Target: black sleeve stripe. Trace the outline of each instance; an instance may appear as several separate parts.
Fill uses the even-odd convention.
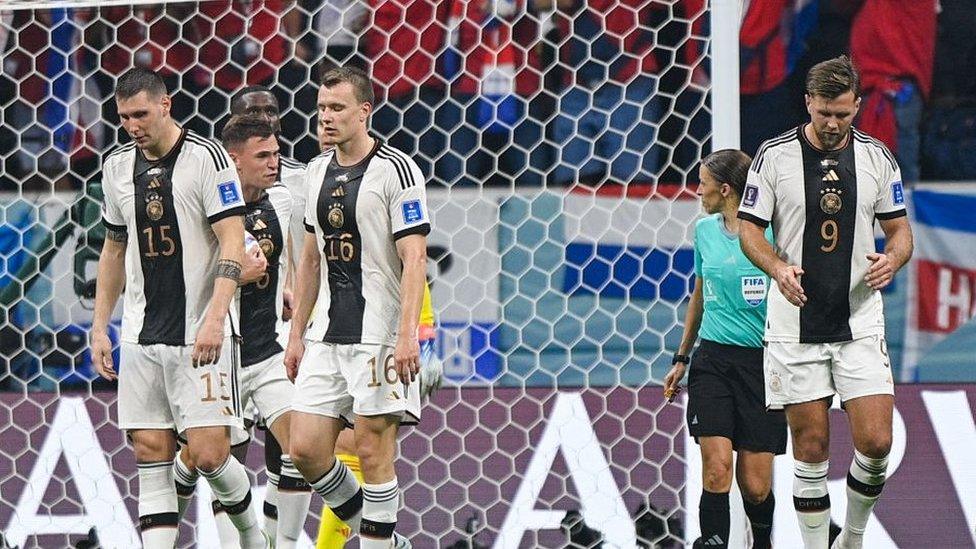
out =
[[[214,141],[200,137],[191,131],[187,135],[187,140],[203,147],[209,152],[211,157],[218,172],[226,169],[230,166],[230,162],[225,151]]]
[[[109,160],[113,158],[134,150],[135,146],[135,141],[131,141],[125,144],[114,148],[107,153],[103,158],[102,164],[103,166],[109,162]]]
[[[764,142],[757,153],[750,168],[751,171],[757,172],[761,169],[764,162],[766,153],[770,150],[778,146],[789,142],[795,139],[798,130],[795,128],[781,135]]]
[[[127,227],[123,225],[117,225],[110,222],[103,217],[102,219],[102,223],[107,229],[118,232],[127,232]]]
[[[431,227],[429,223],[424,223],[406,228],[399,231],[395,232],[393,236],[394,240],[398,240],[406,236],[417,234],[425,236],[429,234],[431,230]]]
[[[743,220],[748,221],[765,229],[769,226],[769,221],[760,218],[754,215],[747,212],[740,211],[736,214],[738,218]]]
[[[853,130],[855,141],[871,146],[873,146],[881,151],[882,155],[887,159],[893,170],[897,170],[897,163],[893,155],[887,147],[880,141],[864,133],[857,130]]]
[[[225,218],[233,216],[244,216],[246,213],[246,208],[243,206],[238,206],[236,207],[221,211],[208,217],[208,221],[211,225]]]
[[[907,209],[900,209],[891,212],[877,213],[875,215],[876,218],[880,220],[889,220],[899,218],[907,215]]]
[[[412,171],[405,157],[394,154],[384,146],[377,151],[377,156],[390,161],[396,170],[399,178],[401,191],[416,185]]]
[[[286,157],[280,157],[280,164],[285,167],[298,170],[304,170],[306,167],[306,165],[293,159]]]
[[[315,234],[315,228],[311,225],[305,220],[303,218],[303,224],[305,228],[306,232]]]

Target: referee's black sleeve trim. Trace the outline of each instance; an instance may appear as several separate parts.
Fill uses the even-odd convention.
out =
[[[907,215],[907,209],[901,209],[892,212],[878,213],[875,214],[877,219],[883,220],[887,220],[899,218]]]
[[[246,210],[244,206],[239,206],[222,211],[208,217],[208,220],[211,225],[225,218],[233,216],[243,216],[246,214]]]
[[[307,221],[303,220],[303,224],[306,231],[306,232],[313,233],[315,232],[315,227],[310,224]]]
[[[394,240],[398,240],[409,235],[419,234],[425,236],[429,234],[431,230],[431,227],[429,223],[423,223],[418,225],[412,226],[393,233]]]
[[[756,216],[746,212],[739,211],[736,216],[740,219],[748,221],[765,229],[769,226],[769,221],[764,220]]]
[[[111,223],[103,217],[102,220],[102,224],[108,229],[117,232],[127,232],[127,227],[123,225],[118,225]]]

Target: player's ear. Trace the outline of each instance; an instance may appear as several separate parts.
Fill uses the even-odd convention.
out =
[[[855,118],[859,110],[861,102],[861,97],[859,96],[855,98],[854,111]]]
[[[806,94],[805,95],[805,106],[808,113],[812,115],[813,114],[811,106],[812,100],[812,96],[808,93]]]
[[[164,116],[169,116],[171,111],[172,102],[171,98],[168,94],[164,94],[160,99],[160,103]]]
[[[373,108],[372,104],[368,102],[364,102],[361,106],[361,110],[360,119],[361,122],[365,122],[368,118]]]

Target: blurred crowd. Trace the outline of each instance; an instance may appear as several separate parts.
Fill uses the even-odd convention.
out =
[[[324,68],[349,63],[365,67],[374,78],[378,98],[372,131],[413,155],[435,184],[513,186],[683,183],[693,176],[710,130],[706,48],[709,23],[704,0],[212,0],[88,8],[0,11],[2,125],[0,129],[1,189],[78,189],[98,172],[101,155],[120,141],[112,94],[115,77],[134,64],[162,73],[174,96],[173,115],[183,124],[212,136],[227,116],[229,96],[246,84],[270,85],[280,99],[287,152],[302,161],[314,156],[315,81]],[[764,140],[804,120],[802,76],[810,65],[841,53],[850,53],[864,75],[864,94],[858,126],[886,142],[899,158],[906,181],[975,179],[976,75],[972,42],[966,39],[976,14],[963,0],[768,0],[743,2],[740,41],[742,146],[750,154]]]

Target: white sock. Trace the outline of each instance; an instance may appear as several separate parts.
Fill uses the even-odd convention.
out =
[[[794,505],[799,520],[799,524],[804,545],[808,549],[823,549],[827,547],[829,539],[830,504],[827,486],[827,479],[829,460],[818,463],[809,463],[796,460],[794,464],[795,474],[793,487]]]
[[[293,549],[305,524],[311,499],[311,490],[309,485],[295,467],[288,454],[281,454],[281,474],[278,489],[278,525],[276,543],[276,549]]]
[[[862,454],[855,449],[854,455],[847,479],[847,498],[848,502],[843,537],[839,545],[846,549],[860,549],[865,528],[874,506],[879,498],[885,482],[888,463],[888,457],[876,458],[871,458]]]
[[[397,479],[380,484],[364,484],[362,488],[363,494],[363,504],[362,521],[360,527],[360,548],[365,549],[389,549],[396,525],[397,514],[399,507],[399,489]]]
[[[145,549],[173,549],[177,541],[179,517],[175,483],[173,475],[173,461],[143,463],[137,464],[139,483],[138,512],[139,513],[142,544]]]
[[[178,451],[173,463],[173,470],[178,501],[178,516],[181,521],[189,504],[192,499],[196,484],[199,476],[198,472],[189,468],[182,459]]]
[[[229,517],[238,530],[242,549],[264,549],[266,545],[263,533],[258,526],[256,514],[253,508],[248,474],[243,466],[232,455],[216,470],[211,472],[200,470],[200,474],[208,480],[214,493]]]
[[[277,536],[278,510],[278,491],[279,475],[267,470],[268,481],[267,481],[264,505],[263,511],[264,515],[264,531],[269,540],[275,540]]]
[[[326,505],[331,508],[338,518],[349,526],[353,533],[359,532],[363,506],[363,493],[356,477],[342,461],[335,458],[332,468],[318,479],[310,483],[312,489],[321,495]]]
[[[212,494],[211,506],[220,545],[221,549],[236,549],[241,547],[240,536],[237,528],[228,515],[221,504],[216,498],[216,494]]]

